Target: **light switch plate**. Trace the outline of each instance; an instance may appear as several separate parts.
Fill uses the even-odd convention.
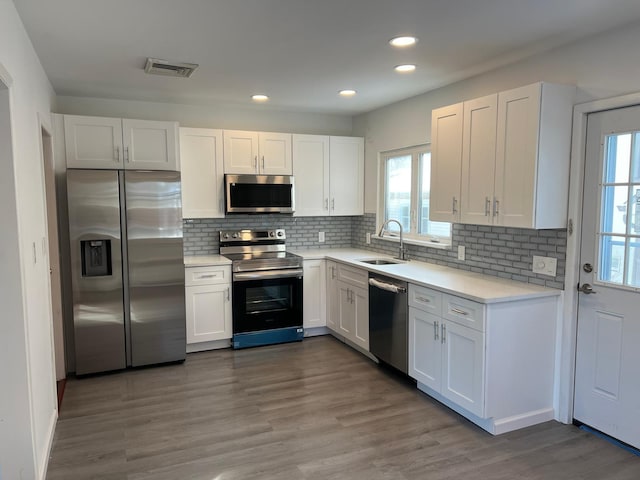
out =
[[[461,245],[459,245],[458,248],[458,254],[457,256],[458,260],[464,261],[465,259],[465,246]]]
[[[319,232],[318,235],[318,242],[320,243],[324,243],[325,241],[325,232]]]
[[[534,254],[533,259],[532,272],[540,274],[555,277],[557,270],[557,259],[552,257],[535,256]]]
[[[368,232],[366,234],[366,244],[371,244],[371,234],[372,233]]]

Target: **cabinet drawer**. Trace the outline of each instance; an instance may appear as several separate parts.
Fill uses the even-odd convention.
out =
[[[442,298],[443,294],[441,292],[424,287],[411,284],[409,286],[409,298],[408,302],[410,306],[437,316],[441,316],[442,312]]]
[[[338,279],[346,282],[353,286],[360,287],[368,290],[368,271],[360,269],[355,268],[351,268],[344,265],[338,264]]]
[[[481,332],[485,331],[485,306],[479,303],[451,295],[443,294],[443,317],[456,323],[462,325],[469,327]]]
[[[229,283],[231,282],[231,268],[228,266],[211,266],[209,267],[189,267],[185,269],[185,286],[207,285]]]

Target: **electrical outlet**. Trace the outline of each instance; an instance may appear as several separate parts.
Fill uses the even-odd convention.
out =
[[[371,244],[371,234],[372,233],[368,232],[366,234],[366,244]]]
[[[537,273],[544,275],[555,277],[557,270],[557,259],[552,257],[534,256],[533,255],[532,272]]]
[[[458,252],[457,256],[458,260],[464,261],[465,259],[465,246],[461,245],[459,245],[458,248]]]
[[[319,232],[318,235],[318,239],[319,243],[324,243],[325,241],[325,232]]]

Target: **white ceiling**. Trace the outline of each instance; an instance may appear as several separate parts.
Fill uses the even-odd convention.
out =
[[[14,0],[28,33],[57,94],[208,105],[251,105],[250,94],[266,92],[272,99],[261,108],[355,115],[441,86],[565,43],[640,19],[640,0],[68,0]],[[190,79],[149,76],[142,71],[147,57],[201,64]],[[393,49],[386,42],[400,33],[418,36],[418,45],[404,50]],[[392,71],[395,64],[417,63],[416,73],[400,75]],[[337,96],[338,90],[347,88],[357,89],[359,95],[348,99]]]

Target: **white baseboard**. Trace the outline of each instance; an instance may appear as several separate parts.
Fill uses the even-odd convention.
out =
[[[41,465],[39,465],[39,473],[38,478],[41,480],[45,480],[47,475],[48,465],[51,454],[55,432],[58,417],[58,413],[57,408],[52,411],[48,431],[48,435],[47,446]],[[55,398],[56,402],[57,402],[57,397]]]
[[[326,335],[331,333],[329,329],[326,327],[315,327],[311,328],[305,328],[304,331],[304,337],[311,337],[315,336]]]

